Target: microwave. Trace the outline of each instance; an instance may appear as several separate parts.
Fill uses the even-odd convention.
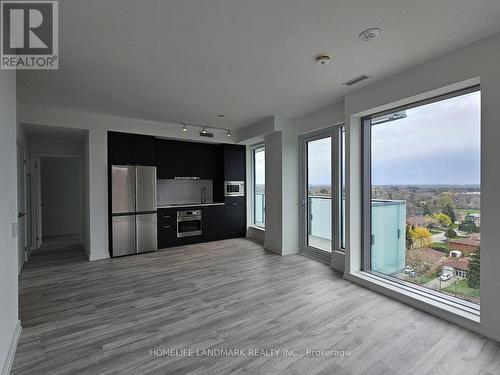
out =
[[[245,194],[245,182],[243,181],[226,181],[225,180],[224,185],[225,196],[244,196]]]

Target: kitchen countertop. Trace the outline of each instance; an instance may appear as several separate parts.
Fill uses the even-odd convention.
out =
[[[211,203],[192,203],[180,204],[176,204],[158,205],[157,207],[158,209],[165,208],[176,208],[193,207],[212,206],[217,206],[224,205],[227,203],[221,202],[213,202]]]

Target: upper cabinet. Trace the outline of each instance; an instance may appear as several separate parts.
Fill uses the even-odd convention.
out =
[[[224,180],[229,181],[246,181],[246,150],[245,146],[239,145],[223,144],[224,168]]]
[[[223,181],[246,181],[246,175],[245,146],[238,145],[202,143],[161,139],[157,139],[152,136],[139,135],[116,132],[108,132],[108,159],[109,165],[134,165],[157,166],[157,175],[159,179],[172,179],[176,177],[196,177],[202,179],[210,179],[214,181],[214,199],[224,200]]]
[[[156,156],[157,172],[157,177],[160,179],[170,179],[175,177],[175,166],[176,162],[175,147],[175,142],[168,140],[161,140],[157,139],[155,147]]]
[[[141,165],[152,166],[156,165],[155,158],[155,139],[151,136],[139,135],[115,132],[108,132],[108,161],[109,165]]]
[[[155,149],[155,138],[151,136],[144,136],[140,135],[135,137],[134,144],[134,153],[135,165],[150,166],[156,166]]]
[[[218,179],[221,174],[221,150],[217,145],[201,143],[167,140],[156,140],[156,160],[158,167],[158,177],[161,179],[171,179],[177,177],[196,177],[202,179]]]

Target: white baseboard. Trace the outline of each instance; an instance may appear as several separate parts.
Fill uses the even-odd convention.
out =
[[[264,242],[264,246],[265,250],[269,251],[278,255],[282,255],[281,250],[269,245],[265,243]]]
[[[299,253],[298,249],[279,249],[264,243],[264,248],[269,251],[281,256],[291,255],[295,255],[299,254]]]
[[[9,375],[11,370],[15,355],[19,339],[21,332],[22,329],[20,320],[18,320],[17,323],[9,348],[2,370],[1,375]]]

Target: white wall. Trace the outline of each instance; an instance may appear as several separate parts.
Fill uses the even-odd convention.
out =
[[[83,152],[84,143],[82,135],[82,139],[51,138],[46,136],[42,137],[36,137],[28,136],[28,147],[31,154],[45,156],[51,155],[56,156],[58,155],[63,156],[81,156]]]
[[[108,216],[107,163],[107,131],[118,131],[189,140],[201,140],[195,129],[182,133],[180,124],[165,123],[120,117],[101,114],[60,109],[19,103],[19,122],[24,124],[37,125],[44,125],[88,130],[88,150],[82,151],[87,154],[88,170],[88,192],[84,192],[88,199],[89,212],[87,211],[89,227],[85,236],[87,240],[87,247],[90,261],[109,258],[108,239]],[[234,131],[232,139],[228,139],[225,132],[216,132],[213,139],[206,141],[232,143],[239,133]]]
[[[265,195],[266,217],[265,242],[264,243],[265,248],[278,254],[281,254],[283,241],[282,216],[282,137],[281,132],[275,132],[265,137],[266,154],[265,163]]]
[[[301,116],[292,119],[293,129],[296,135],[304,134],[310,132],[315,131],[344,123],[345,113],[345,109],[344,100],[342,100],[329,106]]]
[[[83,150],[82,149],[83,171],[83,180],[84,220],[84,246],[87,256],[90,260],[90,197],[89,193],[90,189],[89,180],[90,173],[89,168],[89,136],[88,132],[85,136]]]
[[[42,209],[42,237],[72,234],[77,234],[82,237],[83,231],[83,183],[82,162],[80,158],[76,157],[43,157],[41,160],[41,193],[43,206]]]
[[[18,273],[17,238],[13,237],[12,229],[13,223],[17,223],[17,187],[16,140],[16,73],[11,71],[0,71],[0,176],[0,226],[0,346],[0,369],[11,365],[6,360],[12,360],[8,356],[11,343],[16,340],[15,336],[18,323]]]

